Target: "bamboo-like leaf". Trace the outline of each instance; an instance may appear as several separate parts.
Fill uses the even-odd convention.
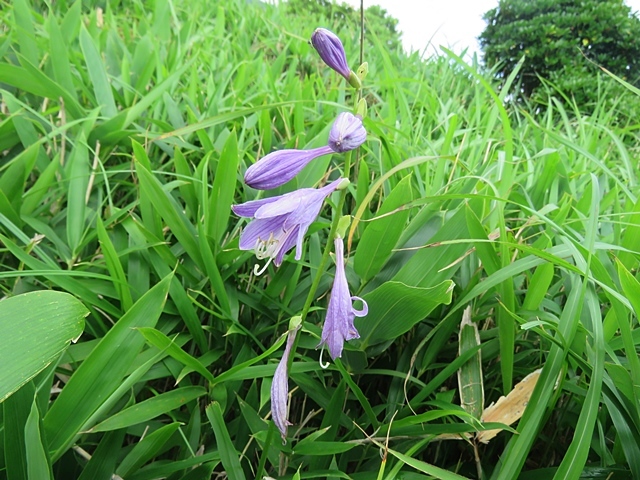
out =
[[[183,364],[190,369],[199,373],[212,383],[215,381],[214,376],[194,357],[185,352],[168,337],[161,332],[153,328],[143,327],[138,329],[140,333],[144,336],[145,340],[160,350],[165,351],[167,354]]]
[[[246,479],[239,460],[240,455],[236,450],[233,444],[225,422],[223,418],[221,409],[219,403],[213,402],[206,407],[206,414],[211,424],[215,436],[218,449],[222,463],[230,480],[242,480]]]
[[[57,398],[44,418],[45,429],[53,460],[57,459],[73,441],[87,421],[109,396],[121,383],[144,344],[144,340],[133,328],[155,325],[164,307],[172,276],[166,277],[137,301],[101,340],[88,357],[72,375],[65,387]]]
[[[206,394],[207,390],[203,387],[192,386],[180,388],[163,393],[125,409],[115,414],[91,429],[92,432],[108,431],[124,428],[150,420],[158,416],[176,409],[197,398]]]
[[[0,363],[12,367],[0,369],[0,402],[5,399],[59,357],[71,341],[79,337],[84,327],[84,318],[88,313],[87,309],[76,299],[67,293],[50,291],[35,291],[6,299],[0,303],[0,336],[3,340],[4,347],[0,350]]]
[[[97,104],[102,110],[103,115],[107,117],[114,117],[117,113],[117,109],[105,67],[99,51],[89,33],[85,28],[81,28],[80,35],[80,44],[89,76],[93,85],[93,89]]]
[[[484,389],[481,356],[481,351],[477,348],[480,344],[480,339],[477,325],[471,320],[471,306],[467,306],[463,312],[459,333],[458,350],[459,357],[469,350],[475,350],[476,352],[473,357],[460,367],[457,373],[458,377],[459,393],[462,407],[475,418],[480,418],[484,407]]]
[[[375,218],[368,224],[359,242],[354,259],[354,269],[364,282],[369,280],[380,271],[390,256],[400,236],[408,218],[409,210],[401,208],[413,199],[411,184],[411,175],[407,175],[396,186],[385,200],[376,215],[381,218]]]

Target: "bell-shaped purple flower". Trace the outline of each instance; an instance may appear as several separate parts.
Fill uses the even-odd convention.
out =
[[[296,245],[296,260],[300,260],[302,253],[302,245],[304,237],[309,227],[319,213],[325,198],[337,189],[346,179],[341,178],[319,189],[309,188],[302,188],[286,194],[269,198],[251,201],[238,205],[233,205],[232,209],[237,215],[255,219],[249,223],[240,236],[239,248],[243,250],[254,250],[258,259],[268,258],[267,266],[272,259],[277,267],[281,264],[285,253]]]
[[[341,112],[334,122],[330,131],[328,143],[330,148],[335,152],[340,153],[356,149],[366,140],[367,134],[360,117],[348,112]]]
[[[312,160],[320,156],[334,152],[328,145],[314,149],[306,150],[287,149],[276,151],[270,153],[248,168],[245,174],[244,179],[245,183],[253,188],[261,190],[266,190],[276,188],[286,183],[292,179]]]
[[[271,387],[271,406],[272,418],[280,432],[284,444],[286,443],[287,427],[292,424],[288,420],[288,394],[289,390],[288,381],[288,363],[294,341],[295,341],[296,333],[299,327],[289,330],[284,353],[276,369]]]
[[[342,356],[344,341],[359,338],[359,334],[354,325],[355,316],[362,317],[368,314],[368,305],[363,299],[350,294],[344,267],[344,247],[342,238],[336,237],[334,242],[336,259],[336,265],[335,276],[328,308],[321,336],[321,341],[318,346],[326,345],[333,360]],[[355,299],[362,302],[362,309],[358,310],[352,306]]]
[[[348,65],[344,48],[340,39],[332,32],[323,28],[317,28],[313,33],[311,37],[311,42],[314,47],[325,64],[334,70],[342,76],[349,82],[351,71]]]
[[[253,188],[261,190],[273,189],[283,185],[292,179],[310,162],[317,157],[335,152],[342,153],[359,147],[366,139],[367,133],[362,124],[362,118],[349,112],[343,112],[338,115],[331,128],[327,146],[306,150],[286,149],[270,153],[248,168],[244,177],[245,183]]]

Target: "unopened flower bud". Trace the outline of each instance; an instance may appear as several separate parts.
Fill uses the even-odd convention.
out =
[[[333,69],[348,81],[351,74],[351,71],[348,65],[343,45],[339,38],[332,32],[323,28],[317,28],[311,36],[311,43],[327,66]]]
[[[363,126],[361,118],[349,112],[342,112],[336,119],[330,131],[328,145],[333,151],[341,153],[352,150],[360,146],[366,139],[367,132]]]

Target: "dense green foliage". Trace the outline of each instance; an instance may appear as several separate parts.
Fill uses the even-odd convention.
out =
[[[546,90],[541,88],[541,78],[554,84],[560,92],[575,98],[578,104],[585,106],[597,103],[601,94],[597,74],[599,65],[635,84],[640,80],[640,19],[633,15],[623,0],[500,0],[498,6],[483,15],[487,25],[480,37],[480,43],[486,64],[491,67],[498,77],[505,79],[513,72],[521,58],[525,55],[525,61],[515,77],[525,97],[537,96],[541,99],[546,99]]]
[[[369,301],[369,316],[356,319],[361,339],[347,344],[342,361],[321,368],[317,346],[334,269],[325,272],[302,332],[291,372],[290,436],[284,446],[269,415],[269,390],[290,318],[300,313],[321,258],[332,210],[328,205],[310,229],[301,263],[288,256],[282,266],[254,276],[255,255],[238,249],[238,234],[245,224],[232,214],[229,205],[255,199],[258,193],[241,183],[246,168],[272,149],[321,146],[337,113],[354,99],[342,79],[324,66],[307,42],[317,19],[296,15],[285,8],[237,0],[131,1],[35,2],[15,0],[0,12],[0,286],[7,297],[41,289],[71,293],[89,310],[83,335],[63,355],[1,404],[0,477],[41,479],[167,479],[252,478],[453,479],[482,477],[502,480],[550,478],[640,478],[640,362],[638,355],[640,216],[637,123],[625,128],[614,122],[616,112],[603,102],[584,115],[578,103],[570,111],[555,101],[535,114],[505,108],[510,84],[497,84],[450,52],[423,64],[418,55],[407,56],[368,35],[365,49],[368,140],[362,148],[346,211],[353,212],[347,274],[352,291]],[[542,373],[514,433],[503,431],[486,445],[475,441],[478,413],[539,367]],[[323,183],[327,168],[341,169],[341,154],[317,160],[280,191]],[[359,24],[318,17],[317,22],[341,35],[353,69],[359,56]],[[464,335],[458,334],[464,310],[470,313]],[[17,330],[31,317],[12,314]],[[476,346],[470,325],[478,325],[480,345]]]
[[[357,31],[361,21],[360,11],[345,3],[326,0],[288,0],[285,5],[286,11],[292,16],[318,22],[318,26],[323,26],[326,21],[332,25],[340,25],[344,30],[348,24],[350,31]],[[397,31],[398,20],[389,15],[386,11],[377,5],[366,5],[365,14],[365,34],[368,41],[373,35],[390,50],[394,52],[401,48],[401,33]]]

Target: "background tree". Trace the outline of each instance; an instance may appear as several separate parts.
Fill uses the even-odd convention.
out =
[[[535,99],[542,84],[541,78],[548,80],[561,91],[574,98],[579,105],[588,105],[597,100],[599,90],[596,64],[604,67],[633,84],[637,85],[640,74],[640,21],[621,0],[500,0],[499,5],[484,15],[487,26],[479,38],[486,65],[493,68],[498,78],[505,78],[511,73],[522,56],[526,56],[525,62],[517,77],[523,97]]]

